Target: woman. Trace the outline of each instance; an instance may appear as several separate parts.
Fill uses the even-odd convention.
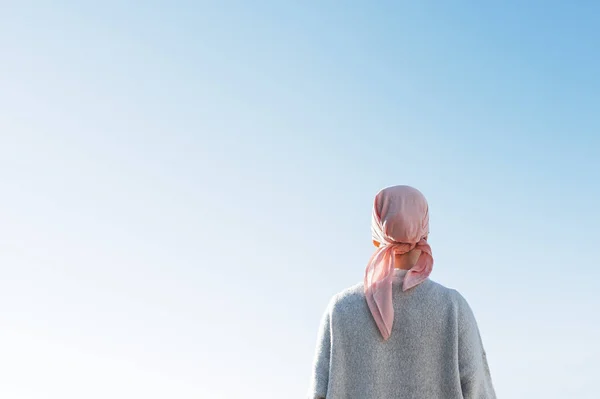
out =
[[[406,186],[393,186],[380,191],[375,198],[372,219],[372,237],[377,249],[367,265],[364,282],[335,295],[330,302],[321,323],[309,394],[310,399],[386,399],[390,398],[423,399],[486,399],[495,397],[485,352],[473,313],[464,298],[456,291],[445,287],[428,279],[433,267],[432,251],[427,241],[429,230],[428,204],[423,195],[416,189]]]

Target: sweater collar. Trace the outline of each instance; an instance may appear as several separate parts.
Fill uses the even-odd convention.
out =
[[[403,282],[404,278],[406,275],[408,271],[409,270],[397,269],[399,268],[394,268],[393,273],[393,281],[399,283]]]

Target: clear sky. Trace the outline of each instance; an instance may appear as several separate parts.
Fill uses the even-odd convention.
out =
[[[459,290],[469,301],[478,320],[499,398],[597,398],[600,321],[598,230],[600,222],[600,6],[598,2],[537,1],[339,2],[305,1],[113,2],[6,1],[0,11],[0,397],[8,399],[143,398],[302,398],[307,390],[319,320],[331,295],[360,281],[372,248],[369,225],[373,197],[381,187],[398,184],[414,185],[424,193],[430,202],[434,280]]]

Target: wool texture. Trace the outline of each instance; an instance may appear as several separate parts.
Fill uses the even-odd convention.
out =
[[[496,398],[480,333],[472,310],[461,294],[428,279],[407,291],[402,291],[402,282],[405,272],[397,272],[392,284],[392,300],[395,314],[391,334],[387,340],[381,335],[366,301],[363,283],[351,287],[334,296],[327,307],[320,325],[308,397],[312,399],[490,399]]]

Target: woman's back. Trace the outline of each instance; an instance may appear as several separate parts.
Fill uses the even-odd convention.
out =
[[[309,398],[344,398],[378,399],[387,398],[436,399],[495,398],[484,351],[474,317],[468,304],[460,294],[428,279],[409,291],[402,291],[401,282],[404,271],[396,270],[393,285],[393,302],[395,317],[391,335],[387,340],[383,339],[373,320],[365,298],[363,283],[358,284],[334,296],[322,320]]]

